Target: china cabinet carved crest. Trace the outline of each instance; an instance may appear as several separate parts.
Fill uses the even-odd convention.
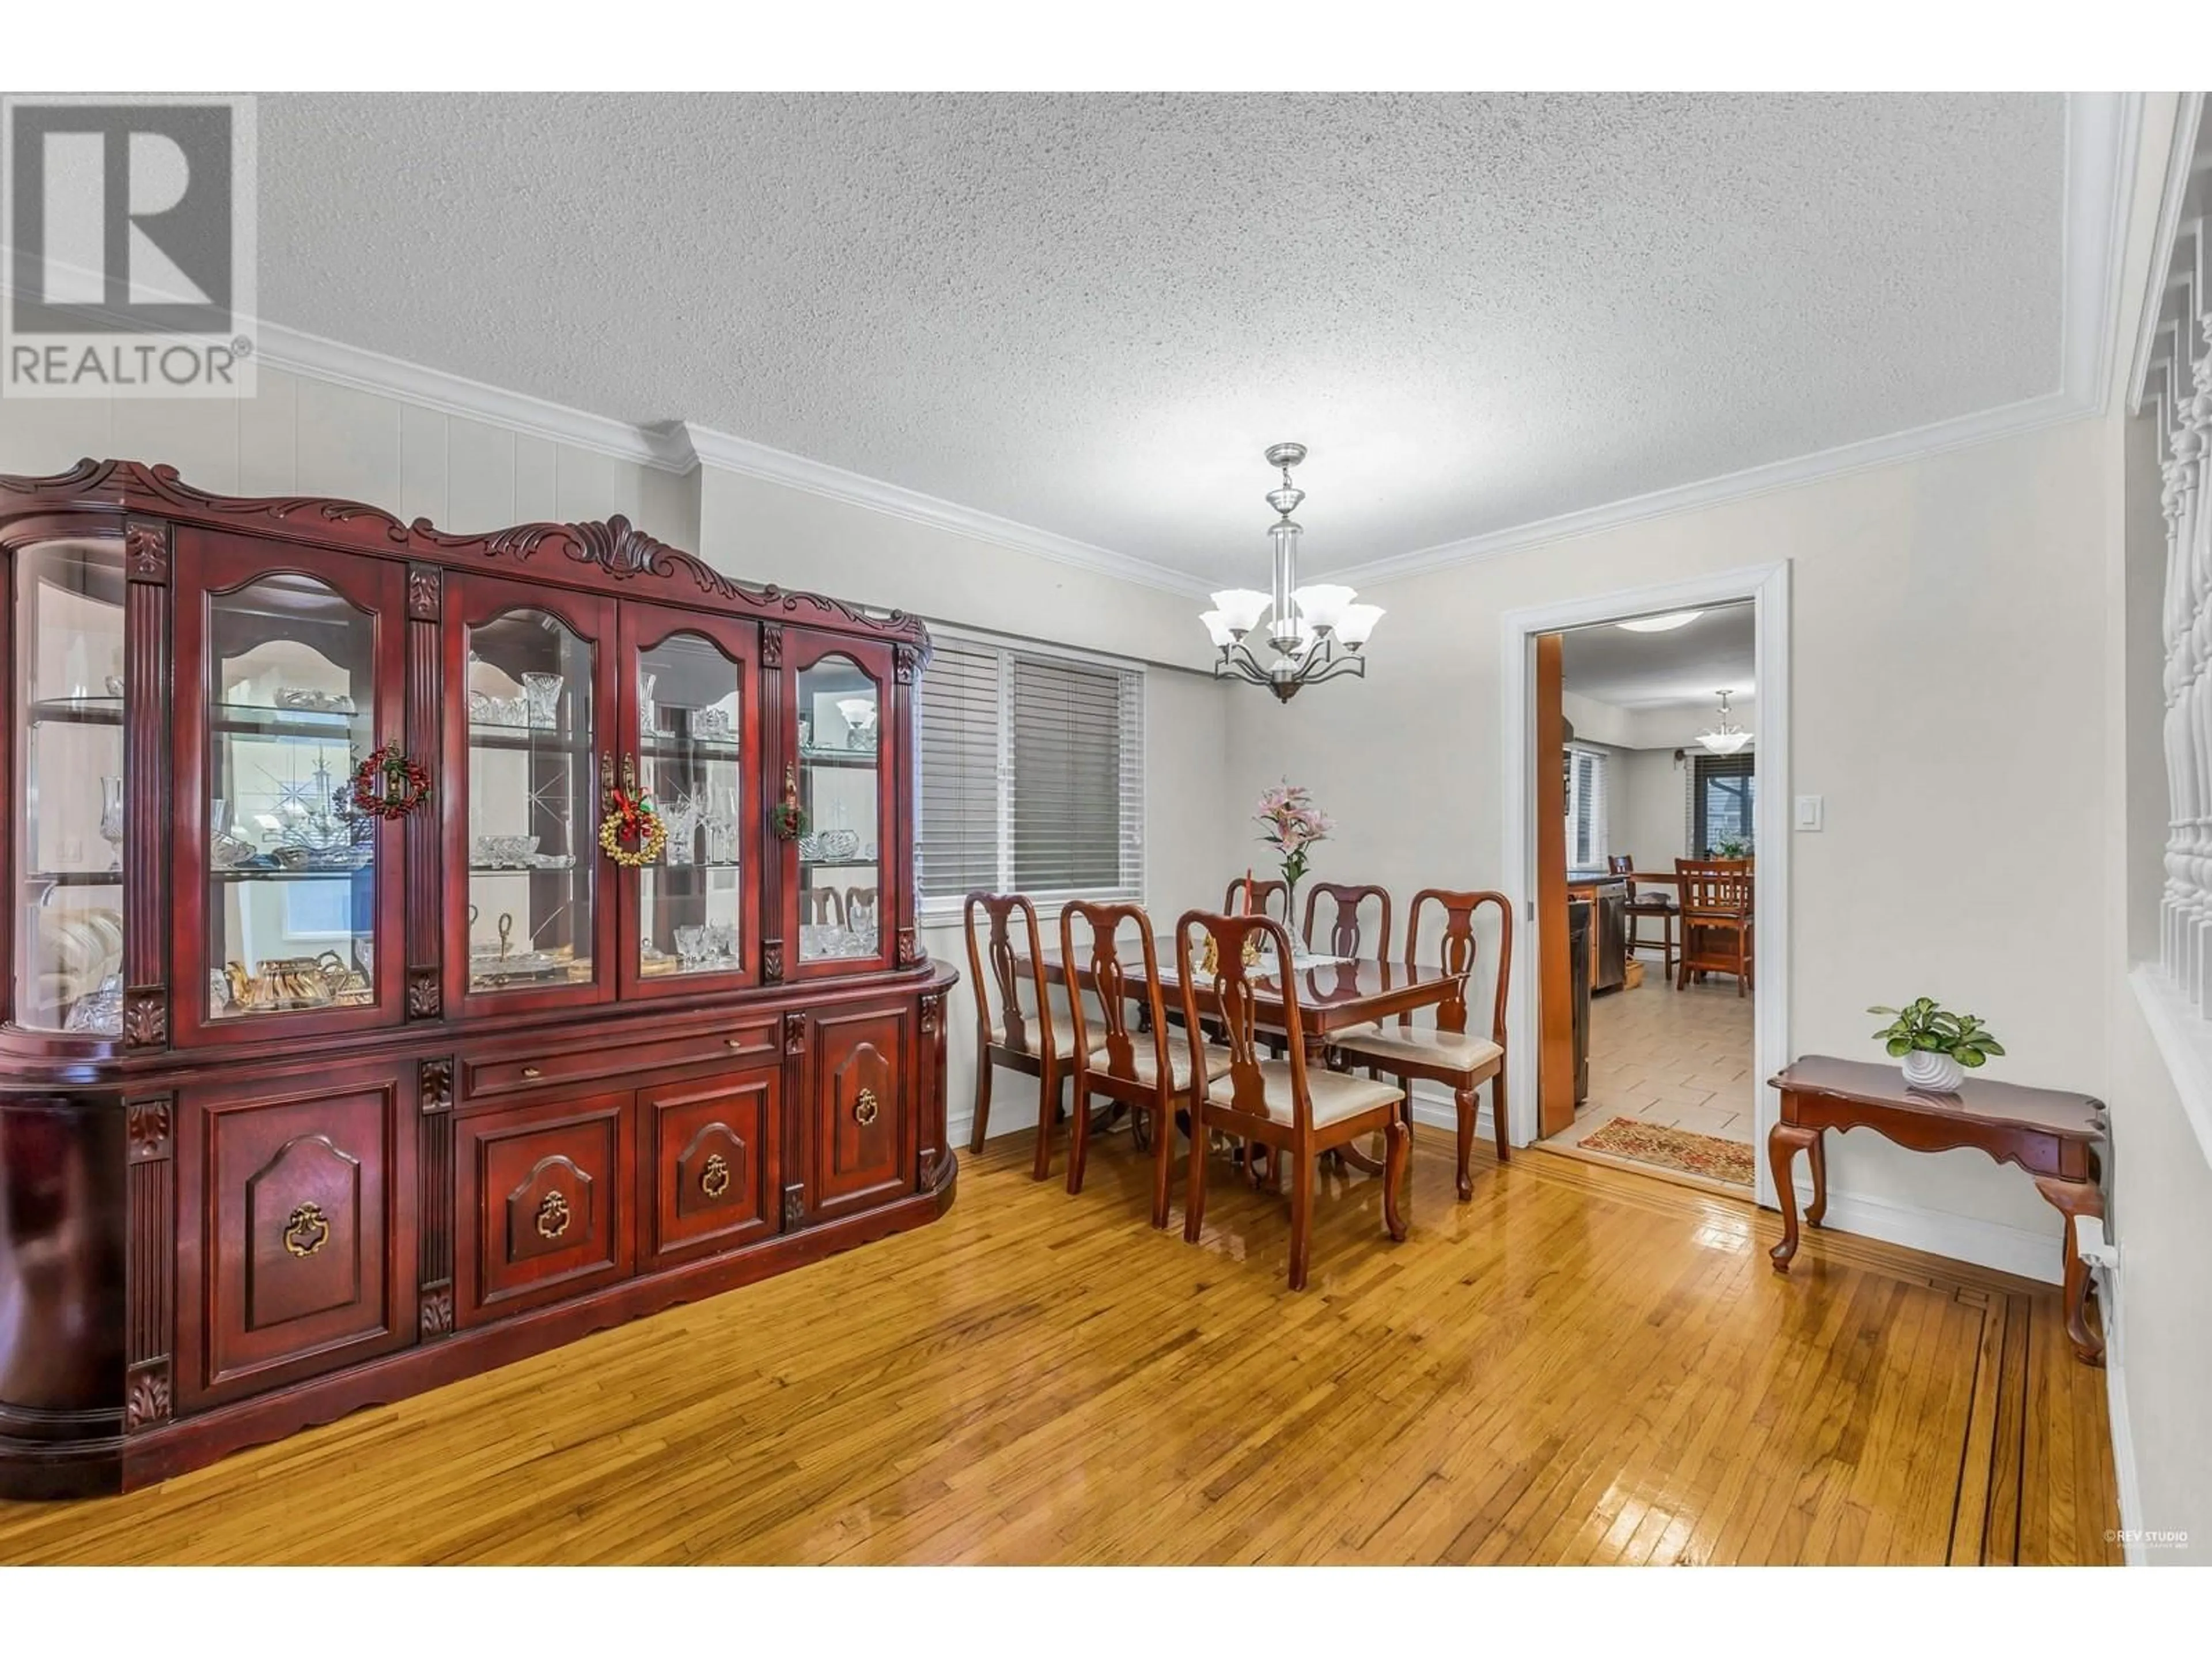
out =
[[[15,702],[0,746],[13,811],[1,858],[10,958],[0,1042],[0,1498],[112,1492],[934,1218],[951,1201],[957,1166],[945,1139],[945,1000],[954,977],[919,950],[915,927],[912,710],[929,641],[918,620],[733,580],[617,520],[456,536],[343,501],[215,497],[161,467],[92,460],[53,478],[0,477],[0,674]]]

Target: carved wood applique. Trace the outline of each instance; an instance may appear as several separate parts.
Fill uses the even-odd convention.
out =
[[[128,1382],[125,1419],[125,1432],[135,1432],[168,1422],[173,1410],[171,1367],[165,1358],[134,1370]]]
[[[441,998],[439,970],[434,967],[409,969],[407,992],[407,1017],[410,1019],[436,1019],[441,1016]]]
[[[409,616],[414,619],[432,622],[439,620],[441,611],[442,573],[438,566],[414,562],[409,566],[407,583],[407,608]]]
[[[901,642],[894,647],[894,677],[897,684],[909,685],[915,682],[919,661],[919,653],[911,646]]]
[[[451,1334],[454,1328],[454,1308],[453,1291],[449,1285],[422,1291],[418,1304],[418,1330],[421,1337],[426,1340]]]
[[[762,976],[765,983],[778,983],[783,981],[785,969],[782,940],[779,939],[768,939],[763,942]]]
[[[790,1011],[784,1015],[783,1031],[783,1048],[787,1055],[798,1056],[803,1054],[805,1050],[807,1022],[805,1014],[799,1011]]]
[[[780,623],[764,623],[761,629],[761,649],[763,665],[773,668],[779,667],[782,665],[783,629]]]
[[[165,522],[134,520],[125,522],[125,541],[128,580],[137,582],[163,585],[168,581],[170,565],[170,539],[168,526]]]
[[[444,1110],[451,1107],[453,1100],[454,1061],[451,1055],[422,1060],[419,1070],[420,1109],[426,1114]]]
[[[164,986],[137,986],[126,990],[122,1026],[122,1040],[126,1049],[165,1048],[168,1041],[167,1000]]]
[[[156,1098],[130,1101],[126,1107],[126,1126],[131,1158],[136,1161],[167,1158],[171,1153],[172,1107],[168,1096]]]
[[[784,1187],[781,1218],[785,1231],[795,1230],[803,1224],[805,1218],[805,1194],[803,1183],[794,1182]]]

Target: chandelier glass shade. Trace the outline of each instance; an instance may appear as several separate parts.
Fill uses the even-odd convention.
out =
[[[1719,715],[1717,726],[1701,734],[1698,740],[1704,748],[1715,754],[1732,755],[1740,751],[1751,741],[1753,733],[1734,724],[1729,706],[1729,691],[1723,690],[1717,693],[1719,700]]]
[[[1303,529],[1290,515],[1305,496],[1291,481],[1291,470],[1308,454],[1304,445],[1289,441],[1269,447],[1265,458],[1281,471],[1281,484],[1266,496],[1279,521],[1268,527],[1273,569],[1271,591],[1231,588],[1211,595],[1213,607],[1200,617],[1218,653],[1214,670],[1217,679],[1237,678],[1267,687],[1285,702],[1304,685],[1343,676],[1364,678],[1364,647],[1383,613],[1380,606],[1358,603],[1352,587],[1327,583],[1299,586],[1297,581],[1297,545]]]

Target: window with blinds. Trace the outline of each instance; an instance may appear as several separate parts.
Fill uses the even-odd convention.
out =
[[[1571,746],[1568,752],[1568,806],[1567,826],[1568,860],[1572,869],[1601,869],[1605,864],[1608,838],[1606,805],[1607,756],[1603,751]]]
[[[921,813],[920,891],[924,902],[946,909],[972,889],[1024,892],[1036,898],[1074,896],[1137,900],[1142,895],[1142,674],[1136,669],[940,636],[921,685],[919,744]]]
[[[1692,760],[1689,836],[1687,843],[1695,857],[1715,857],[1723,844],[1738,843],[1747,855],[1753,852],[1756,801],[1756,754],[1747,751],[1733,755],[1693,754]]]

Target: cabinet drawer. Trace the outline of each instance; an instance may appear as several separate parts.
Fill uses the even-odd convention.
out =
[[[775,1061],[780,1054],[775,1018],[751,1018],[706,1030],[623,1041],[602,1039],[587,1044],[508,1049],[500,1054],[464,1061],[464,1099],[471,1101],[611,1078],[628,1079],[641,1073],[710,1063],[746,1066]]]
[[[461,1325],[473,1325],[601,1287],[627,1276],[632,1265],[629,1093],[570,1099],[462,1119],[458,1124],[457,1313]]]
[[[915,1177],[914,1115],[906,1090],[914,1004],[829,1012],[814,1018],[811,1073],[812,1092],[811,1189],[806,1207],[810,1218],[825,1220],[867,1208],[913,1188]]]
[[[652,1231],[640,1248],[657,1264],[726,1249],[775,1231],[777,1218],[777,1176],[782,1094],[781,1069],[769,1068],[738,1074],[672,1082],[641,1090],[637,1097],[642,1212]]]
[[[203,1288],[200,1316],[180,1319],[180,1392],[186,1405],[209,1403],[356,1363],[411,1340],[413,1319],[401,1317],[401,1303],[413,1300],[402,1250],[411,1257],[411,1224],[400,1205],[413,1195],[412,1113],[411,1066],[344,1067],[328,1076],[191,1091],[183,1101],[191,1125],[179,1148],[187,1225],[179,1244],[179,1284]]]

